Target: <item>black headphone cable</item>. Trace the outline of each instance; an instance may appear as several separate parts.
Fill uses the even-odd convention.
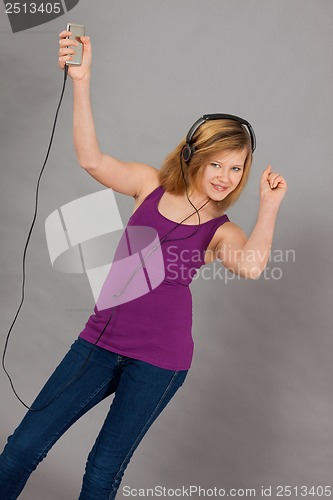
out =
[[[28,409],[30,409],[28,405],[26,405],[16,392],[13,382],[5,366],[5,357],[11,332],[19,314],[22,307],[25,295],[24,296],[25,284],[25,263],[27,248],[37,216],[38,204],[39,187],[41,178],[47,162],[50,152],[52,144],[56,126],[58,116],[64,93],[67,79],[68,71],[68,65],[65,65],[64,72],[64,77],[62,90],[55,116],[50,140],[45,159],[37,181],[36,190],[35,207],[34,214],[31,226],[28,235],[24,249],[23,254],[23,258],[22,262],[23,272],[22,286],[21,301],[9,330],[6,337],[2,358],[2,367],[8,378],[13,391],[16,396],[23,405]]]

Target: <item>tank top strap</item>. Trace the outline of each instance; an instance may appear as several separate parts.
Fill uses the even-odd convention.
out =
[[[211,223],[211,227],[214,232],[218,227],[226,222],[230,221],[228,215],[226,214],[224,214],[208,221],[208,223]]]
[[[161,197],[163,192],[163,188],[160,186],[158,186],[150,192],[144,199],[139,206],[131,216],[130,218],[131,220],[134,216],[136,220],[137,219],[140,218],[139,219],[143,216],[145,216],[143,214],[151,213],[158,205],[160,197]]]
[[[150,202],[150,201],[157,204],[158,205],[159,200],[161,197],[164,191],[162,186],[160,185],[159,185],[148,194],[142,202],[141,205],[145,204],[146,202]]]
[[[203,238],[204,244],[204,248],[207,249],[217,230],[220,226],[229,221],[227,214],[223,215],[206,222],[202,227],[202,229],[204,232]]]

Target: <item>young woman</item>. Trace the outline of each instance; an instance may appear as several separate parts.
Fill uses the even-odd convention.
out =
[[[136,202],[127,227],[144,226],[153,228],[158,235],[164,263],[164,277],[160,284],[141,296],[112,308],[100,310],[96,307],[81,333],[42,390],[18,427],[9,439],[0,458],[0,500],[12,500],[17,498],[31,474],[53,445],[75,421],[102,400],[114,393],[114,397],[107,416],[88,458],[79,500],[114,500],[126,467],[143,436],[184,382],[191,364],[193,351],[192,329],[192,305],[189,285],[196,271],[204,264],[218,260],[228,269],[245,278],[258,278],[267,264],[278,208],[287,188],[285,180],[269,166],[263,172],[260,182],[260,205],[256,225],[248,238],[238,226],[230,221],[224,211],[237,200],[247,181],[255,147],[255,135],[249,123],[232,115],[208,115],[197,121],[176,149],[168,155],[160,170],[146,164],[121,161],[100,151],[96,136],[89,95],[90,68],[92,51],[89,37],[83,37],[83,61],[80,67],[69,66],[68,74],[72,78],[74,89],[74,141],[79,164],[100,183],[118,192],[132,196]],[[65,31],[60,34],[59,65],[62,70],[70,59],[78,42],[66,39],[71,34]]]

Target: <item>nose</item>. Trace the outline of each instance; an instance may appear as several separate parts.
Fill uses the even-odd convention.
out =
[[[218,173],[217,177],[220,182],[229,183],[230,179],[229,175],[229,171],[226,169],[221,169]]]

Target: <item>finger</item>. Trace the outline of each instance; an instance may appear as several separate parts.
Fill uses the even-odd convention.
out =
[[[76,51],[74,49],[65,47],[64,48],[60,48],[59,50],[59,54],[60,56],[65,55],[75,54]]]
[[[61,38],[72,36],[72,33],[69,31],[66,30],[62,31],[59,35],[60,39]]]
[[[78,46],[79,44],[79,42],[77,40],[65,38],[59,40],[59,44],[61,47],[73,45],[71,46]]]
[[[281,174],[275,173],[273,172],[271,177],[270,177],[268,181],[272,187],[276,182],[276,179],[282,176],[279,175]]]
[[[71,56],[65,55],[67,56],[60,56],[58,59],[59,65],[61,68],[62,69],[64,68],[66,61],[69,61],[73,59],[73,57]]]
[[[278,186],[278,185],[283,183],[284,180],[282,176],[278,175],[280,176],[277,176],[271,184],[271,187],[274,188]]]

